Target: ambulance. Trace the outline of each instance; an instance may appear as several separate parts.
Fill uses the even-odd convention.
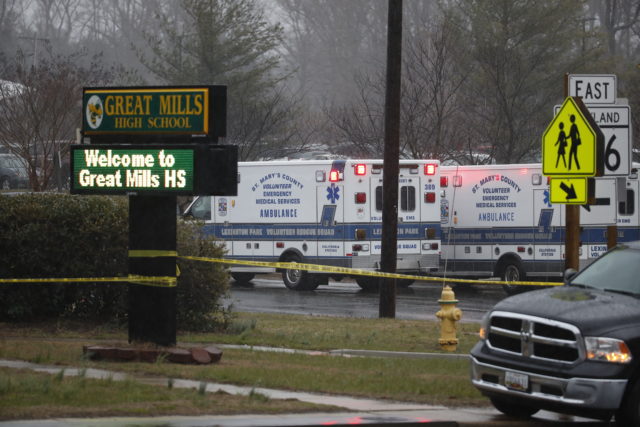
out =
[[[185,216],[203,220],[205,232],[223,240],[227,257],[234,260],[307,263],[333,267],[344,267],[375,271],[380,269],[382,225],[382,187],[384,168],[382,160],[307,160],[242,162],[238,163],[238,196],[201,196],[195,199],[185,212]],[[400,160],[399,172],[397,250],[397,272],[409,274],[426,274],[437,270],[439,266],[440,242],[440,166],[437,160]],[[296,269],[284,269],[231,264],[231,276],[238,282],[249,282],[257,274],[280,272],[287,288],[294,290],[312,290],[332,277],[339,280],[346,275],[342,272],[315,273]],[[356,281],[364,290],[378,287],[375,278],[354,275]],[[411,281],[400,281],[400,286],[408,286]]]
[[[442,252],[440,274],[448,277],[487,278],[494,277],[509,281],[552,281],[561,279],[565,268],[565,205],[550,203],[549,181],[542,173],[541,164],[512,164],[508,165],[446,166],[441,167],[441,196]],[[624,178],[608,177],[596,178],[595,193],[595,204],[582,206],[580,210],[581,242],[579,249],[580,268],[584,268],[607,250],[607,227],[617,224],[617,241],[622,242],[639,239],[638,200],[638,179],[636,170]],[[522,291],[524,287],[504,286],[508,293]]]

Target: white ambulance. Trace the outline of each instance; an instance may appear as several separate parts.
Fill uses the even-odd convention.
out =
[[[382,181],[384,168],[382,160],[297,160],[279,161],[239,162],[238,167],[238,196],[200,196],[185,210],[185,215],[205,220],[205,231],[224,241],[227,258],[238,260],[309,263],[330,266],[355,268],[374,271],[380,268],[382,221]],[[401,160],[399,172],[397,271],[409,274],[425,274],[438,269],[440,248],[440,162],[433,160]],[[343,278],[343,274],[323,274],[297,270],[235,265],[230,266],[235,281],[247,282],[257,274],[281,271],[285,286],[294,290],[311,290],[322,284],[328,284],[328,277]],[[364,290],[377,287],[377,281],[365,276],[353,276]],[[408,286],[410,281],[401,281],[400,285]]]
[[[441,189],[442,253],[440,274],[449,277],[483,278],[494,277],[509,281],[528,280],[536,281],[559,280],[564,273],[565,249],[565,212],[564,205],[550,203],[548,179],[542,175],[541,164],[512,164],[508,165],[446,166],[441,167]],[[595,205],[580,207],[581,243],[579,251],[581,269],[607,250],[607,226],[618,225],[618,242],[639,240],[637,201],[639,192],[637,172],[626,178],[596,178]],[[508,293],[523,290],[516,287],[505,287]]]

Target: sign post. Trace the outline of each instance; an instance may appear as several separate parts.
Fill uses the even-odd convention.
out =
[[[129,342],[150,342],[165,346],[176,345],[176,195],[235,195],[237,191],[237,146],[216,145],[219,137],[224,137],[226,132],[226,86],[187,87],[139,87],[85,88],[83,92],[83,138],[87,143],[71,146],[71,193],[129,195],[129,271],[131,278],[129,286]],[[136,282],[135,276],[158,277],[158,282]]]
[[[542,136],[542,159],[543,175],[551,176],[550,197],[552,203],[566,203],[565,268],[579,269],[580,223],[579,205],[588,203],[589,196],[592,195],[593,181],[589,182],[593,176],[601,176],[603,172],[604,137],[581,98],[577,96],[568,96],[571,86],[583,95],[606,100],[610,98],[610,88],[615,98],[615,83],[609,88],[610,82],[597,82],[587,79],[573,80],[567,75],[565,79],[565,100]]]

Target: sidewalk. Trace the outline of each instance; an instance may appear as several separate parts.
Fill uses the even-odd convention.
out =
[[[185,416],[157,417],[151,418],[119,417],[95,419],[66,419],[14,421],[0,422],[1,427],[24,427],[29,426],[44,427],[81,426],[104,427],[147,426],[177,427],[196,426],[242,427],[247,426],[307,426],[364,424],[369,425],[394,425],[409,426],[427,423],[433,426],[494,426],[507,427],[580,425],[580,427],[607,426],[607,423],[601,423],[575,417],[561,416],[543,411],[532,421],[517,421],[504,416],[492,409],[480,408],[455,408],[372,399],[355,398],[350,396],[332,395],[239,386],[206,382],[206,392],[215,392],[219,390],[232,394],[247,395],[254,391],[265,395],[272,399],[294,399],[312,403],[338,406],[354,412],[303,414],[268,415],[204,416],[193,417]],[[131,377],[123,373],[97,369],[62,368],[58,366],[49,366],[20,361],[0,360],[0,366],[18,369],[27,369],[54,374],[64,371],[64,376],[77,376],[81,374],[89,378],[119,381],[132,378],[144,384],[166,386],[169,379],[160,377]],[[201,381],[173,379],[173,387],[199,389]],[[435,357],[424,352],[424,357]],[[399,353],[392,356],[402,357]]]

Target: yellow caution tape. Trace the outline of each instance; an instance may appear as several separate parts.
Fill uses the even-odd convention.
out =
[[[317,272],[343,274],[355,276],[363,276],[385,278],[405,279],[419,281],[499,285],[536,286],[558,286],[563,284],[558,282],[510,281],[484,280],[460,279],[443,277],[411,275],[349,268],[323,265],[289,262],[269,262],[227,259],[189,256],[180,256],[174,251],[148,250],[130,250],[129,257],[163,257],[174,256],[184,259],[196,261],[226,264],[273,268],[278,269],[292,269]],[[133,283],[150,286],[165,287],[177,287],[177,277],[165,276],[148,276],[130,275],[126,277],[86,278],[16,278],[6,279],[0,278],[0,284],[33,283],[89,283],[121,282]],[[179,277],[179,270],[176,264],[176,273]]]
[[[479,280],[463,279],[457,279],[442,277],[410,275],[357,269],[344,267],[288,262],[269,262],[212,258],[189,256],[179,256],[180,258],[197,261],[227,264],[243,265],[281,269],[293,269],[318,272],[334,273],[375,277],[416,280],[417,281],[429,281],[440,282],[480,284],[503,285],[544,286],[559,286],[563,283],[551,282],[513,281]]]
[[[165,250],[129,250],[128,254],[130,258],[144,258],[167,257],[177,257],[177,251]],[[176,264],[176,277],[180,277],[180,269]]]
[[[131,283],[143,285],[147,286],[164,287],[177,287],[177,277],[165,276],[149,276],[129,275],[127,281]]]
[[[154,257],[177,257],[177,251],[167,250],[128,250],[128,254],[130,258],[139,257],[145,257],[149,258]]]
[[[163,287],[173,287],[177,286],[177,278],[168,276],[150,276],[130,275],[127,277],[104,277],[82,278],[0,278],[0,284],[35,284],[58,283],[116,283],[120,282],[133,283],[150,286]]]

